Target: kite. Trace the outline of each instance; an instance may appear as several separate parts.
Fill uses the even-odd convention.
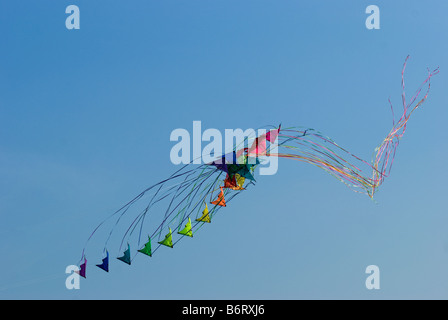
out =
[[[263,134],[246,138],[243,146],[239,145],[229,152],[216,158],[213,162],[197,165],[192,163],[184,165],[166,179],[147,188],[104,220],[96,227],[88,238],[81,257],[79,275],[85,278],[87,262],[86,254],[87,245],[94,235],[98,238],[103,231],[105,240],[102,246],[103,256],[102,263],[95,266],[109,273],[109,248],[117,247],[117,259],[129,266],[138,254],[151,258],[162,247],[175,248],[177,243],[183,239],[192,238],[204,226],[213,223],[216,215],[222,210],[229,210],[232,200],[241,193],[245,193],[256,185],[255,169],[264,163],[268,157],[274,157],[294,160],[310,164],[326,171],[356,192],[362,193],[372,198],[390,172],[399,142],[406,130],[411,114],[426,101],[429,91],[431,77],[439,72],[438,68],[432,71],[428,70],[428,75],[408,103],[405,96],[404,73],[408,58],[404,62],[401,77],[403,110],[400,118],[395,122],[394,110],[389,98],[393,119],[392,128],[375,150],[370,163],[351,153],[317,130],[303,127],[270,126]],[[422,92],[426,87],[426,91],[421,98]],[[118,232],[121,236],[115,237]]]

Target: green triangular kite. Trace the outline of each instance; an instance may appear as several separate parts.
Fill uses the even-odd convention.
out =
[[[246,178],[247,179],[251,180],[255,180],[253,176],[250,171],[250,170],[248,166],[250,165],[247,166],[238,172],[241,176]],[[254,167],[249,167],[251,168],[252,168]]]
[[[254,166],[250,164],[229,164],[227,166],[228,168],[228,172],[230,176],[235,175],[233,174],[237,173],[241,176],[246,178],[247,179],[251,180],[255,180],[253,176],[250,172],[250,168],[252,167],[253,168]]]
[[[168,247],[173,248],[172,236],[172,232],[170,228],[169,229],[169,233],[166,235],[164,240],[160,242],[158,242],[159,244],[164,245]]]
[[[137,251],[141,253],[142,253],[151,257],[152,255],[151,243],[151,239],[148,235],[148,242],[146,243],[144,248],[139,250]]]
[[[187,223],[184,229],[178,232],[178,234],[184,235],[186,236],[193,237],[191,221],[191,219],[189,218]]]

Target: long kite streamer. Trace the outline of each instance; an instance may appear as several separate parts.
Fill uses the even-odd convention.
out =
[[[102,263],[97,265],[102,270],[109,272],[109,246],[118,246],[118,260],[130,265],[138,253],[151,257],[162,247],[173,248],[183,238],[192,238],[205,225],[213,222],[215,215],[224,208],[228,207],[232,199],[255,185],[255,168],[268,157],[292,159],[311,164],[326,171],[357,192],[361,192],[372,198],[379,187],[390,172],[398,145],[405,132],[410,115],[428,98],[431,77],[439,72],[438,68],[433,71],[428,71],[428,75],[409,102],[406,101],[404,79],[404,73],[409,56],[407,57],[402,70],[402,100],[403,108],[400,119],[393,119],[393,127],[375,151],[370,163],[356,156],[340,146],[330,138],[311,128],[293,127],[276,127],[257,137],[248,137],[244,142],[245,146],[239,147],[208,164],[196,165],[191,163],[183,166],[166,179],[147,188],[99,224],[90,235],[82,252],[79,275],[86,277],[86,249],[89,242],[100,230],[105,231]],[[117,233],[121,235],[117,238],[113,236]],[[392,113],[394,118],[394,111],[391,104]],[[422,98],[422,90],[426,90]],[[116,244],[110,243],[114,239]]]

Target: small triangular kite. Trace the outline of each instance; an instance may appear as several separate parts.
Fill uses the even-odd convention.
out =
[[[178,232],[178,234],[184,235],[186,236],[193,237],[192,229],[191,220],[192,219],[188,218],[188,221],[184,229]]]
[[[164,240],[159,242],[158,243],[162,245],[164,245],[168,247],[173,248],[172,236],[172,232],[170,228],[169,229],[169,233],[166,235]]]
[[[279,129],[274,129],[267,132],[266,136],[266,140],[267,140],[272,143],[275,143],[275,141],[279,133],[281,128],[281,123],[278,128]]]
[[[148,235],[148,241],[145,245],[143,249],[138,250],[138,252],[142,253],[151,257],[152,256],[151,241],[150,237]]]
[[[220,193],[215,201],[211,202],[211,204],[217,205],[225,207],[226,205],[225,199],[224,196],[223,187],[220,187],[221,190]]]
[[[101,264],[97,264],[96,266],[103,270],[107,272],[109,272],[109,267],[108,269],[109,263],[109,254],[107,250],[106,251],[106,257],[102,259],[102,263]]]
[[[252,145],[247,152],[249,156],[256,156],[254,157],[262,156],[266,155],[266,134],[264,134],[259,137],[255,138],[255,139]]]
[[[80,269],[79,271],[75,271],[75,273],[79,274],[81,277],[86,278],[86,267],[87,261],[85,257],[84,256],[84,260],[83,264],[80,265]]]
[[[236,178],[237,185],[242,188],[244,184],[245,180],[245,177],[242,176],[238,174],[235,174]]]
[[[128,247],[126,251],[125,251],[123,256],[117,258],[117,259],[126,263],[130,265],[131,265],[130,250],[130,246],[128,243]]]
[[[211,223],[211,220],[209,215],[209,211],[206,203],[205,205],[205,209],[203,210],[201,218],[197,219],[196,220],[196,221],[203,222]]]
[[[231,179],[229,175],[227,175],[225,180],[224,181],[224,188],[229,188],[233,190],[243,190],[242,186],[241,186],[237,184],[236,175],[238,174],[234,174]]]
[[[250,180],[255,180],[253,176],[250,172],[250,168],[252,168],[258,163],[252,164],[246,163],[244,164],[229,164],[228,167],[228,173],[229,175],[233,175],[237,173],[241,176],[246,178]]]

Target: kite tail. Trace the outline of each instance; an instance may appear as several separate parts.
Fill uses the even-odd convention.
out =
[[[379,146],[375,148],[373,156],[370,163],[351,153],[340,146],[330,138],[313,129],[298,127],[282,128],[279,134],[278,154],[270,154],[276,156],[296,160],[314,165],[328,172],[355,191],[367,194],[371,199],[385,179],[390,173],[397,148],[400,140],[406,131],[407,123],[412,113],[427,99],[430,87],[430,78],[440,72],[438,68],[432,71],[428,71],[428,75],[409,102],[406,101],[404,79],[404,72],[409,55],[404,62],[402,73],[402,95],[403,109],[401,117],[395,122],[393,107],[389,99],[393,117],[393,126],[391,130]],[[421,92],[427,86],[425,94],[420,100]]]
[[[385,178],[389,176],[393,163],[397,147],[406,130],[408,121],[412,113],[425,102],[428,96],[430,88],[430,81],[431,77],[439,73],[439,67],[432,71],[428,70],[428,75],[411,99],[409,103],[406,102],[404,73],[409,57],[409,55],[405,60],[402,71],[402,100],[403,110],[400,118],[396,123],[395,120],[394,113],[392,104],[389,98],[393,117],[393,126],[391,130],[380,145],[375,148],[372,164],[373,169],[371,181],[372,181],[371,188],[367,193],[372,198],[378,187],[381,185]],[[423,88],[427,85],[426,94],[419,100],[418,100]]]

